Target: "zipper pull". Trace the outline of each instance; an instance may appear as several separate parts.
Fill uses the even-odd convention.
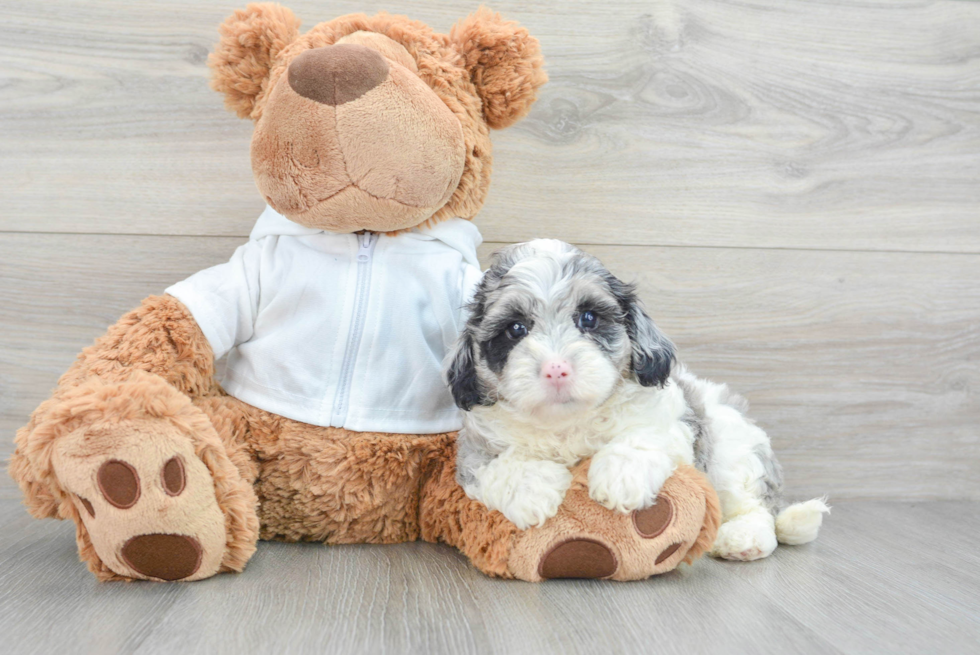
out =
[[[371,247],[375,234],[370,232],[358,234],[359,246],[359,251],[356,259],[360,262],[367,262],[370,258]]]

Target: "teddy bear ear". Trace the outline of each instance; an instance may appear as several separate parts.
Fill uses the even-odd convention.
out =
[[[449,37],[464,59],[464,64],[483,101],[483,110],[489,127],[497,129],[508,127],[528,113],[537,96],[537,89],[547,81],[538,40],[516,22],[507,20],[485,7],[480,7],[475,13],[459,21],[450,32]]]
[[[256,99],[269,75],[272,65],[280,51],[298,36],[300,22],[289,9],[273,3],[248,4],[244,9],[238,9],[219,26],[220,39],[207,62],[213,73],[211,85],[213,89],[224,94],[226,107],[244,119],[252,116]]]

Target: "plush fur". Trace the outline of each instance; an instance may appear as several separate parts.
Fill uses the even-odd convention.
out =
[[[821,499],[783,509],[781,471],[765,433],[744,416],[745,402],[722,386],[695,377],[682,366],[674,367],[674,347],[647,315],[634,289],[608,272],[598,260],[563,242],[539,240],[498,251],[476,294],[471,314],[447,374],[458,405],[467,412],[459,439],[458,479],[468,495],[500,511],[522,530],[545,524],[558,513],[572,483],[571,467],[588,458],[588,495],[600,505],[622,514],[651,507],[677,466],[698,464],[719,492],[724,520],[712,552],[722,557],[747,560],[768,556],[778,542],[802,544],[815,538],[826,506]]]
[[[714,539],[720,517],[717,498],[704,476],[693,469],[679,471],[663,488],[672,513],[630,519],[599,506],[583,494],[570,493],[556,522],[524,533],[502,515],[467,497],[456,481],[456,434],[410,435],[354,432],[303,424],[253,407],[226,395],[216,381],[213,351],[191,314],[175,297],[149,297],[82,353],[18,434],[9,468],[34,516],[69,519],[76,523],[80,556],[100,579],[200,579],[221,571],[242,571],[259,538],[334,543],[392,543],[422,538],[456,546],[487,574],[528,580],[581,575],[631,580],[662,572],[700,555]],[[220,29],[221,39],[209,62],[214,72],[213,84],[233,112],[256,121],[252,160],[258,185],[292,219],[304,225],[341,231],[395,231],[456,216],[472,218],[485,201],[491,166],[490,127],[504,127],[526,114],[544,77],[537,42],[515,24],[481,9],[446,36],[406,17],[350,15],[320,24],[301,36],[291,11],[264,3],[235,12]],[[289,65],[310,51],[335,77],[299,79],[310,70]],[[605,569],[589,569],[588,553],[602,553]],[[370,67],[371,84],[343,67]],[[120,505],[113,484],[133,498]],[[167,476],[173,465],[180,470],[179,485]],[[155,539],[180,547],[147,548]],[[642,533],[652,522],[660,526],[656,535]]]
[[[476,13],[462,20],[453,27],[449,35],[450,40],[464,57],[464,63],[483,101],[483,110],[489,127],[497,129],[506,128],[526,115],[536,98],[537,89],[547,81],[537,41],[515,22],[507,20],[482,6]]]
[[[547,80],[538,42],[519,26],[483,8],[459,23],[448,36],[436,33],[423,23],[383,13],[374,16],[348,15],[320,24],[301,36],[294,15],[278,5],[254,4],[231,15],[221,28],[221,39],[209,62],[214,73],[212,87],[225,94],[228,108],[258,123],[252,151],[257,183],[273,207],[291,219],[306,224],[318,224],[335,231],[371,230],[392,232],[453,217],[474,218],[486,199],[492,165],[492,150],[488,128],[507,127],[528,113],[540,86]],[[393,65],[392,86],[403,89],[399,94],[385,96],[382,89],[334,109],[295,98],[283,81],[291,62],[304,51],[344,42],[377,48]],[[397,123],[379,121],[379,114],[403,111],[428,98],[438,102],[457,121],[461,139],[458,163],[433,154],[431,166],[447,168],[449,200],[439,196],[422,203],[399,197],[399,179],[418,181],[423,175],[418,164],[407,155],[428,152],[427,140],[446,142],[448,125],[428,125],[409,112]],[[304,128],[302,143],[322,142],[321,149],[334,155],[314,165],[300,153],[285,152],[274,144]],[[351,191],[338,195],[336,175],[326,168],[341,159],[370,161],[371,179],[342,174],[341,186]],[[269,118],[264,114],[291,101],[294,106]],[[369,129],[362,135],[351,134],[351,127],[366,123]],[[362,149],[375,142],[386,150],[365,154]],[[349,127],[336,123],[334,117],[347,115]],[[414,77],[424,83],[407,89],[404,85]],[[306,179],[292,184],[296,171],[303,171]],[[415,67],[407,66],[399,47],[411,58]],[[398,84],[402,67],[412,75]],[[379,39],[364,34],[382,35],[389,42],[379,46]],[[343,153],[329,145],[347,142]],[[323,206],[311,213],[316,200]],[[353,189],[368,186],[361,195]]]
[[[242,118],[251,117],[256,108],[258,96],[264,91],[272,67],[281,51],[299,35],[300,22],[289,8],[270,3],[266,4],[252,4],[244,9],[237,10],[219,27],[220,39],[214,51],[208,58],[208,64],[214,73],[211,85],[214,90],[224,94],[226,107]]]

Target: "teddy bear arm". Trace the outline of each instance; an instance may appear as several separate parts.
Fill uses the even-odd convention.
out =
[[[214,357],[210,344],[188,309],[175,296],[148,296],[137,308],[127,313],[91,346],[83,350],[74,363],[59,381],[59,390],[74,387],[93,375],[108,381],[126,380],[134,369],[158,375],[180,392],[192,398],[213,394],[217,390],[214,378]]]
[[[26,425],[17,432],[15,450],[10,459],[9,472],[22,488],[26,504],[31,513],[41,518],[59,516],[60,496],[53,487],[48,464],[53,436],[62,433],[62,423],[85,421],[76,408],[69,412],[65,407],[78,405],[76,390],[96,379],[109,383],[125,383],[136,370],[153,374],[168,383],[157,387],[161,394],[167,395],[170,387],[175,395],[196,397],[214,394],[218,390],[214,378],[214,359],[209,343],[188,310],[176,298],[169,296],[152,296],[145,299],[138,308],[126,314],[92,345],[84,350],[61,378],[52,396],[35,409]]]

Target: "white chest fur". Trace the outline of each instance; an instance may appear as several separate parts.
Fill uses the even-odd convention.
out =
[[[624,381],[607,401],[590,413],[571,416],[535,416],[519,415],[502,402],[489,407],[475,407],[464,416],[465,427],[483,436],[493,450],[527,460],[547,460],[570,466],[593,454],[614,439],[622,439],[628,435],[631,442],[641,447],[659,450],[667,455],[676,463],[691,463],[693,459],[693,432],[683,420],[687,407],[681,390],[671,380],[662,388],[643,387],[631,381]]]

